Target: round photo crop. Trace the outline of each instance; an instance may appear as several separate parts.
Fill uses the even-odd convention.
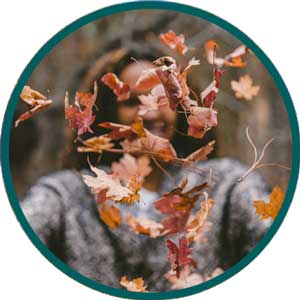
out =
[[[22,74],[12,94],[5,116],[2,134],[2,161],[4,181],[11,204],[21,225],[40,252],[59,269],[78,281],[94,289],[116,296],[137,299],[162,299],[180,297],[203,291],[231,277],[253,260],[273,237],[284,218],[292,199],[297,180],[299,165],[299,134],[295,112],[287,90],[278,72],[263,52],[245,35],[227,22],[202,10],[179,4],[159,2],[137,2],[108,7],[85,16],[66,27],[45,44],[30,62]]]

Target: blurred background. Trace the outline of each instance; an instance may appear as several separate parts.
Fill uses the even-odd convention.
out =
[[[99,109],[96,113],[97,117],[93,127],[96,135],[103,133],[95,124],[104,121],[119,121],[121,108],[117,106],[116,98],[108,88],[99,81],[104,73],[113,71],[124,79],[130,80],[128,73],[133,72],[131,56],[145,64],[161,56],[170,55],[177,59],[178,64],[185,64],[192,56],[200,59],[201,65],[193,68],[188,77],[189,86],[198,94],[212,81],[212,66],[205,61],[204,43],[210,39],[216,40],[220,46],[218,56],[224,56],[242,43],[219,27],[204,20],[184,14],[170,11],[148,10],[127,12],[110,16],[84,26],[63,40],[45,57],[32,74],[27,84],[54,101],[49,108],[11,130],[10,159],[11,169],[17,195],[20,199],[29,187],[41,176],[57,170],[68,168],[79,170],[87,167],[86,155],[77,153],[74,143],[75,135],[69,127],[64,115],[64,94],[68,89],[72,103],[76,91],[92,91],[94,79],[101,84],[96,104]],[[219,126],[210,131],[204,138],[199,140],[185,137],[174,130],[169,137],[180,156],[185,156],[213,139],[217,141],[215,149],[210,158],[229,157],[237,159],[248,165],[252,163],[253,151],[246,138],[245,131],[247,126],[259,151],[271,137],[276,138],[265,154],[264,161],[291,166],[291,137],[288,116],[281,97],[271,77],[258,59],[253,55],[247,55],[247,68],[237,69],[229,69],[224,76],[215,106],[219,112],[218,116]],[[251,101],[240,101],[235,98],[230,86],[230,80],[238,80],[243,74],[249,74],[253,79],[255,85],[260,85],[260,93]],[[185,35],[186,43],[191,49],[183,58],[159,42],[158,35],[171,30]],[[259,171],[271,186],[278,184],[285,189],[289,180],[289,172],[276,168],[266,168]],[[185,133],[187,129],[183,115],[176,117],[176,129]],[[14,121],[28,108],[20,101],[16,108]],[[118,158],[112,155],[104,155],[101,161],[105,165]],[[137,99],[133,98],[124,105],[123,111],[136,106]],[[91,137],[91,134],[85,134],[82,139]]]

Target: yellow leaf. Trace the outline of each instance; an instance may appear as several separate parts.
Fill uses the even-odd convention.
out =
[[[266,202],[262,200],[254,201],[253,205],[256,210],[256,212],[260,217],[263,220],[270,218],[275,219],[281,207],[284,200],[284,193],[280,187],[279,186],[275,186],[272,191],[270,195],[270,199],[269,203],[266,203]]]
[[[120,284],[125,287],[128,291],[141,292],[149,292],[146,290],[146,286],[144,285],[144,281],[142,277],[140,277],[136,278],[131,281],[128,281],[125,275],[121,279]]]
[[[120,212],[118,208],[114,206],[103,205],[99,210],[99,213],[100,217],[104,222],[107,225],[112,229],[114,230],[116,228],[121,224],[122,220],[122,218]]]

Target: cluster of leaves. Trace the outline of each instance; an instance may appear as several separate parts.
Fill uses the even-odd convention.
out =
[[[83,175],[83,180],[95,196],[98,204],[99,216],[110,229],[114,230],[125,221],[132,232],[155,238],[165,238],[167,257],[172,269],[165,275],[174,288],[182,288],[208,280],[221,272],[219,268],[210,277],[191,272],[191,268],[197,268],[197,264],[192,257],[192,244],[198,241],[203,242],[202,234],[207,230],[207,221],[215,203],[209,196],[211,185],[211,172],[208,176],[207,181],[188,188],[189,178],[184,178],[179,185],[175,183],[175,188],[155,201],[154,206],[163,216],[161,220],[138,218],[129,213],[124,220],[118,205],[129,205],[141,201],[139,193],[147,176],[152,172],[151,161],[168,176],[171,177],[160,163],[175,163],[185,168],[190,168],[197,171],[197,163],[208,158],[214,147],[215,141],[210,142],[186,157],[179,157],[169,139],[153,134],[143,126],[143,116],[151,111],[156,111],[164,107],[185,115],[188,128],[186,135],[196,139],[202,139],[207,132],[218,125],[218,113],[214,106],[221,86],[222,77],[228,68],[242,68],[246,65],[245,58],[250,51],[246,46],[242,45],[224,57],[217,57],[218,44],[211,40],[206,42],[205,47],[207,62],[212,65],[212,81],[197,97],[188,84],[187,78],[191,69],[200,65],[199,59],[192,58],[183,66],[178,66],[176,60],[170,56],[161,57],[153,61],[153,68],[143,70],[132,88],[113,73],[105,73],[100,81],[111,89],[118,102],[127,101],[133,95],[137,96],[140,102],[138,116],[131,125],[126,125],[104,121],[97,126],[107,129],[107,133],[82,140],[81,136],[87,132],[93,133],[92,126],[96,118],[94,109],[98,91],[98,84],[95,80],[93,93],[76,92],[74,104],[70,104],[68,92],[65,97],[65,116],[70,126],[77,134],[77,139],[81,144],[76,150],[86,153],[93,152],[100,155],[104,152],[120,153],[124,155],[119,161],[112,164],[110,173],[89,164],[94,175]],[[17,120],[16,124],[53,103],[43,95],[25,85],[21,98],[32,108]],[[269,204],[259,201],[253,202],[257,212],[263,219],[270,217],[275,218],[283,201],[283,193],[277,186],[272,192]],[[237,81],[231,81],[231,86],[237,98],[250,100],[259,92],[259,86],[252,86],[253,81],[249,75],[244,75]],[[183,34],[177,35],[172,31],[159,35],[160,42],[183,56],[189,51]],[[130,291],[147,292],[143,278],[137,278],[130,281],[123,275],[120,284]],[[168,236],[178,236],[178,245]],[[258,167],[258,161],[254,166],[249,172]],[[116,143],[122,146],[117,148]]]

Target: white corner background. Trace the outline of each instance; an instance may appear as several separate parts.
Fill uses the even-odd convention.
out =
[[[44,43],[62,28],[78,18],[100,8],[117,3],[117,1],[90,0],[86,1],[79,0],[25,1],[10,0],[1,2],[0,17],[1,48],[0,55],[0,114],[1,124],[8,100],[19,76],[29,61]],[[90,299],[116,299],[85,287],[62,273],[46,260],[33,245],[22,230],[9,204],[1,177],[0,190],[1,199],[0,204],[0,299],[70,299],[75,300]],[[299,116],[300,85],[299,80],[299,61],[300,45],[299,34],[300,22],[298,1],[289,0],[283,1],[271,1],[253,0],[245,1],[223,0],[196,0],[191,1],[176,1],[196,6],[213,13],[236,26],[250,37],[260,46],[273,62],[282,76],[291,94]],[[234,277],[216,287],[197,295],[192,296],[184,299],[194,299],[213,300],[218,299],[245,300],[266,298],[275,300],[284,298],[289,294],[295,300],[300,294],[299,288],[300,246],[299,236],[300,220],[299,184],[294,200],[285,220],[274,238],[261,254],[248,266]]]

